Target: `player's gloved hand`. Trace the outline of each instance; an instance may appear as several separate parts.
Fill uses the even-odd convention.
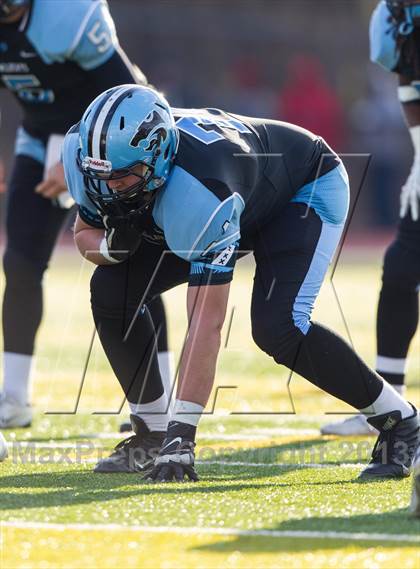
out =
[[[419,217],[420,187],[420,125],[409,128],[412,139],[414,148],[414,162],[409,176],[405,184],[402,189],[400,215],[401,218],[405,217],[410,209],[412,221],[417,221]]]
[[[402,189],[401,198],[400,217],[405,217],[410,209],[410,211],[413,221],[417,221],[419,217],[420,187],[420,156],[414,161],[411,172],[405,184]]]
[[[174,481],[183,482],[185,477],[194,482],[198,481],[198,476],[195,470],[194,463],[194,459],[195,437],[196,427],[188,424],[171,421],[168,426],[167,435],[163,443],[158,456],[155,460],[153,469],[145,476],[145,479],[157,482],[169,482]]]
[[[143,228],[140,215],[135,212],[126,212],[119,206],[111,205],[109,206],[102,206],[101,211],[103,223],[105,227],[105,235],[100,247],[100,250],[103,256],[112,262],[119,262],[126,261],[130,256],[134,254],[140,245],[142,238]]]

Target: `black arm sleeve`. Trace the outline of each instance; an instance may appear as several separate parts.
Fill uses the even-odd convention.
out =
[[[110,88],[118,85],[135,83],[142,85],[147,85],[148,83],[146,78],[139,68],[135,65],[131,63],[124,51],[119,47],[112,56],[102,65],[87,72],[92,82],[96,85],[98,93],[105,91]]]
[[[100,229],[106,229],[99,215],[94,214],[84,206],[79,206],[78,213],[81,219],[87,224],[93,227]]]

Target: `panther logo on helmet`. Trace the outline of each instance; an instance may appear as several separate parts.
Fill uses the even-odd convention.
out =
[[[139,126],[136,133],[130,141],[130,145],[137,148],[142,140],[149,140],[149,145],[144,149],[148,151],[151,150],[162,141],[166,140],[168,134],[165,128],[162,127],[162,118],[155,109]]]

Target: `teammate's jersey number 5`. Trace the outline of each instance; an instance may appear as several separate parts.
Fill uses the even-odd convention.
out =
[[[101,30],[102,22],[99,20],[94,23],[87,35],[90,41],[96,46],[99,53],[105,53],[112,45],[112,39],[111,35],[108,30],[104,29]]]

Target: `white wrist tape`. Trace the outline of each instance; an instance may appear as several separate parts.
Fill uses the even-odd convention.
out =
[[[114,264],[121,262],[115,259],[110,255],[107,243],[105,236],[101,241],[99,251],[102,256],[108,261]]]
[[[192,425],[193,426],[197,426],[201,417],[204,407],[199,404],[187,401],[179,400],[177,399],[175,402],[174,408],[172,413],[171,420]]]
[[[413,144],[414,148],[415,156],[415,160],[420,160],[420,125],[415,126],[409,129]]]
[[[420,90],[415,87],[411,85],[402,86],[398,87],[398,97],[401,103],[407,103],[415,101],[420,101]]]

